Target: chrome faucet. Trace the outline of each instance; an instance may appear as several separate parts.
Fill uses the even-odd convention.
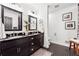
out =
[[[13,36],[15,36],[15,31],[13,31]]]

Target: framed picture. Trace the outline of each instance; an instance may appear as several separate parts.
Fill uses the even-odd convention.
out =
[[[67,30],[71,30],[75,29],[75,21],[71,21],[69,22],[65,22],[65,29]]]
[[[29,24],[30,22],[29,26],[29,30],[37,30],[37,18],[29,15]]]
[[[62,17],[63,20],[66,21],[72,20],[72,12],[67,12],[69,13],[64,13]]]

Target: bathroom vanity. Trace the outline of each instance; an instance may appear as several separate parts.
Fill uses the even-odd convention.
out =
[[[15,38],[11,37],[13,38],[8,38],[0,40],[0,55],[5,56],[27,56],[32,54],[37,50],[42,47],[43,47],[44,33],[38,33],[34,34],[31,34],[26,36],[22,36],[14,37]]]
[[[3,27],[1,33],[8,32],[10,32],[10,34],[6,33],[5,34],[6,37],[1,37],[4,39],[0,39],[0,56],[27,56],[32,54],[37,50],[42,47],[43,47],[44,37],[44,33],[39,32],[41,33],[34,33],[34,31],[34,30],[37,30],[37,18],[30,15],[29,14],[29,18],[28,19],[30,24],[27,26],[29,27],[29,31],[31,30],[32,31],[33,31],[33,32],[29,32],[27,35],[24,34],[26,33],[20,33],[18,34],[14,32],[18,31],[16,32],[22,31],[22,24],[23,26],[22,21],[23,21],[22,18],[22,12],[8,7],[7,6],[1,5],[1,21],[2,19],[1,23],[3,24],[4,28]],[[3,34],[2,36],[4,36]],[[11,33],[12,32],[14,33]]]

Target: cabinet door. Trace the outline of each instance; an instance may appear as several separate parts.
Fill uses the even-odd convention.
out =
[[[18,46],[17,51],[18,51],[18,55],[22,56],[26,56],[29,55],[29,46],[30,48],[29,44],[29,40],[26,36],[25,38],[21,38],[18,40],[17,41]]]
[[[2,55],[5,56],[17,56],[17,48],[15,47],[14,47],[7,49],[3,49],[2,51]]]
[[[1,55],[1,49],[0,51],[0,57]]]
[[[5,41],[1,42],[1,52],[3,56],[16,56],[17,54],[17,47],[16,40],[7,40],[9,41]]]
[[[1,42],[0,44],[0,57],[1,55]]]
[[[11,40],[3,41],[1,43],[2,49],[9,49],[17,45],[16,38],[15,40]]]
[[[38,36],[40,40],[40,44],[42,48],[44,44],[44,33],[42,33]]]
[[[27,42],[28,43],[23,43],[22,46],[21,44],[19,49],[20,51],[20,55],[23,56],[28,56],[30,54],[29,49],[29,43]]]
[[[37,47],[40,47],[40,43],[41,45],[40,40],[40,36],[38,34],[36,37],[35,35],[35,39],[34,43],[35,43]]]

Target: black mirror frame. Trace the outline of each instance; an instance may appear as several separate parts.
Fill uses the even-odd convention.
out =
[[[37,30],[37,18],[33,16],[29,15],[28,14],[29,18],[29,23],[31,22],[31,18],[32,18],[36,19],[36,29],[32,29],[30,28],[30,23],[29,25],[29,30]]]
[[[16,29],[10,30],[4,30],[7,31],[22,31],[22,12],[15,10],[6,6],[2,5],[1,6],[1,12],[2,22],[4,25],[4,8],[6,8],[19,13],[21,14],[21,20],[20,25],[20,29]],[[19,23],[19,22],[18,21],[18,23]],[[18,26],[19,26],[19,25],[18,24]]]

